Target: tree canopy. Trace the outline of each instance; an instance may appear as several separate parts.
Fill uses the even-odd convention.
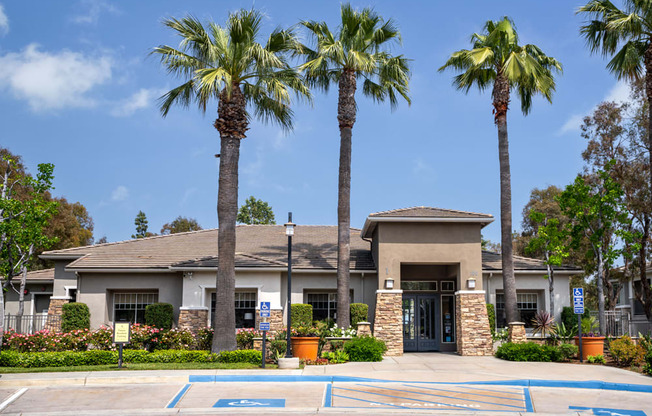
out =
[[[198,224],[197,220],[193,218],[188,218],[179,216],[169,223],[164,224],[160,231],[161,235],[166,235],[184,232],[202,230],[202,227]]]
[[[237,220],[239,223],[252,225],[261,224],[276,224],[273,211],[270,205],[266,202],[251,195],[240,208],[238,213]]]

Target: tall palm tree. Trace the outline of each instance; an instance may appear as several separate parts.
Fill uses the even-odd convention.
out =
[[[586,14],[593,19],[581,27],[580,31],[586,40],[591,53],[601,53],[605,56],[613,56],[607,67],[619,80],[637,80],[644,76],[645,93],[648,105],[647,145],[649,191],[648,204],[652,195],[652,0],[623,0],[623,10],[620,9],[608,0],[593,0],[578,9],[578,13]],[[646,277],[647,273],[646,257],[650,241],[649,237],[651,225],[649,219],[645,218],[640,224],[643,237],[640,241],[639,257],[641,259],[639,269],[640,277],[645,293],[650,293],[650,285]],[[605,331],[603,286],[598,284],[599,312],[601,332]],[[598,282],[605,277],[599,275]]]
[[[516,288],[513,267],[511,187],[511,179],[508,142],[507,117],[511,91],[515,91],[521,102],[521,110],[525,116],[530,112],[533,96],[538,93],[551,102],[555,84],[552,72],[562,70],[561,64],[553,58],[546,56],[540,48],[530,44],[520,46],[515,26],[511,19],[505,17],[499,21],[486,21],[482,34],[474,33],[471,37],[472,49],[456,51],[438,71],[443,71],[449,68],[461,72],[453,79],[453,85],[467,93],[475,85],[481,92],[492,86],[492,94],[494,119],[498,132],[501,202],[501,242],[503,283],[507,323],[519,320],[516,298]]]
[[[225,27],[210,22],[206,28],[195,17],[189,16],[182,19],[167,19],[163,23],[182,38],[178,49],[168,46],[158,46],[151,53],[160,55],[162,63],[170,73],[182,79],[184,83],[166,93],[160,100],[160,109],[164,118],[174,103],[186,107],[195,102],[203,113],[212,99],[218,101],[217,118],[213,124],[219,133],[221,141],[217,213],[218,217],[218,270],[216,284],[217,307],[213,319],[214,334],[212,352],[236,349],[234,309],[236,226],[238,191],[238,167],[240,143],[246,136],[252,112],[254,116],[266,122],[274,122],[286,129],[292,129],[291,91],[300,97],[311,98],[299,72],[288,64],[288,52],[295,49],[296,39],[292,31],[277,29],[270,34],[264,46],[258,42],[263,16],[259,11],[243,9],[229,15]]]
[[[337,321],[339,326],[348,327],[350,323],[349,296],[350,229],[350,198],[352,130],[356,120],[356,104],[355,95],[358,80],[362,81],[363,94],[377,102],[388,100],[393,108],[397,106],[400,96],[410,104],[408,93],[409,72],[407,60],[402,55],[392,56],[385,49],[394,42],[400,41],[400,34],[392,18],[385,20],[370,8],[366,8],[361,11],[355,10],[348,4],[342,4],[341,9],[341,23],[334,34],[325,22],[305,21],[300,23],[307,29],[314,44],[313,48],[303,45],[298,51],[307,61],[302,65],[308,85],[327,91],[332,84],[337,84],[339,92],[338,103],[338,119],[340,134],[340,148],[338,194],[338,254],[337,277]]]

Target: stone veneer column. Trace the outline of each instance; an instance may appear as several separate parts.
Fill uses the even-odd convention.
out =
[[[189,330],[193,332],[197,332],[199,330],[208,326],[208,308],[191,308],[181,307],[179,312],[178,327],[180,329]]]
[[[268,334],[283,330],[286,324],[283,321],[283,311],[279,309],[270,309],[270,317],[266,318],[270,325],[270,330]],[[255,329],[258,330],[260,321],[261,322],[262,318],[260,318],[260,313],[259,309],[256,309],[255,314]]]
[[[45,329],[51,332],[57,332],[61,331],[61,323],[62,309],[63,305],[70,302],[70,297],[51,297],[48,310],[47,319],[44,329]]]
[[[358,322],[357,325],[357,336],[370,336],[372,335],[371,326],[370,322]]]
[[[460,355],[477,356],[488,355],[493,355],[493,347],[485,299],[485,291],[459,291],[455,293],[456,297],[456,322],[457,344],[457,353]]]
[[[402,295],[402,290],[377,290],[374,325],[374,336],[386,342],[387,348],[386,356],[398,356],[403,355],[403,348]]]
[[[508,342],[517,343],[523,343],[527,342],[527,338],[525,328],[525,323],[521,322],[509,322],[508,325]]]

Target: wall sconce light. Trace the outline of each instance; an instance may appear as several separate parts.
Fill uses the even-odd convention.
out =
[[[473,278],[469,278],[467,281],[467,288],[470,290],[474,290],[476,287],[476,280]]]
[[[394,287],[394,281],[391,277],[385,279],[385,289],[390,290],[392,290]]]
[[[253,313],[252,313],[249,312],[244,314],[244,319],[247,320],[253,320],[254,318]]]

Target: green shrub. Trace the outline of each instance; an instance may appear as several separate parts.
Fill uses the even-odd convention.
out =
[[[486,305],[489,323],[492,337],[494,337],[496,333],[496,321],[495,308],[493,304],[487,303]]]
[[[574,311],[573,307],[568,306],[564,306],[562,310],[561,317],[561,321],[565,326],[567,328],[573,328],[573,327],[577,328],[578,322],[578,318]],[[590,315],[590,312],[588,308],[585,308],[582,317],[587,319]]]
[[[652,350],[648,350],[644,358],[645,359],[645,363],[643,369],[644,372],[649,375],[652,375]]]
[[[591,355],[587,356],[587,359],[588,363],[603,364],[607,363],[603,355],[599,354],[594,356]]]
[[[253,328],[240,328],[236,330],[236,341],[238,349],[242,350],[246,350],[253,349],[253,344],[254,338],[262,337],[262,333]]]
[[[361,362],[365,362],[382,361],[383,355],[387,350],[385,342],[370,336],[365,336],[361,337],[356,337],[348,341],[344,345],[344,351],[348,354],[350,361]]]
[[[525,343],[505,343],[499,347],[496,353],[496,357],[511,361],[531,361],[544,362],[559,361],[562,359],[562,355],[558,347],[546,345],[541,345],[531,342]]]
[[[88,306],[83,303],[74,302],[64,304],[62,308],[62,318],[61,328],[63,332],[67,332],[82,329],[88,329],[90,326],[90,314]]]
[[[351,326],[356,327],[358,322],[368,322],[368,305],[363,303],[350,303],[350,318]]]
[[[199,330],[196,336],[196,348],[200,350],[211,350],[212,345],[213,333],[213,329],[207,327]]]
[[[235,351],[224,351],[219,354],[217,358],[217,362],[224,363],[248,363],[261,365],[262,361],[262,352],[255,350],[237,350]]]
[[[629,336],[626,335],[618,339],[614,340],[609,343],[609,352],[619,366],[628,366],[637,361],[641,361],[644,355],[644,351],[643,348],[635,344]]]
[[[562,344],[558,346],[559,351],[561,355],[561,359],[564,361],[569,361],[576,356],[577,356],[579,350],[577,346],[573,344],[566,343],[562,343]]]
[[[271,358],[275,360],[280,357],[284,357],[286,353],[287,349],[287,341],[282,339],[274,339],[269,341],[269,347]]]
[[[291,319],[293,327],[312,327],[313,317],[312,305],[306,304],[291,304]]]
[[[152,303],[154,304],[147,305],[145,309],[145,321],[147,325],[166,330],[172,328],[173,320],[173,314],[174,310],[173,305],[167,303]]]

